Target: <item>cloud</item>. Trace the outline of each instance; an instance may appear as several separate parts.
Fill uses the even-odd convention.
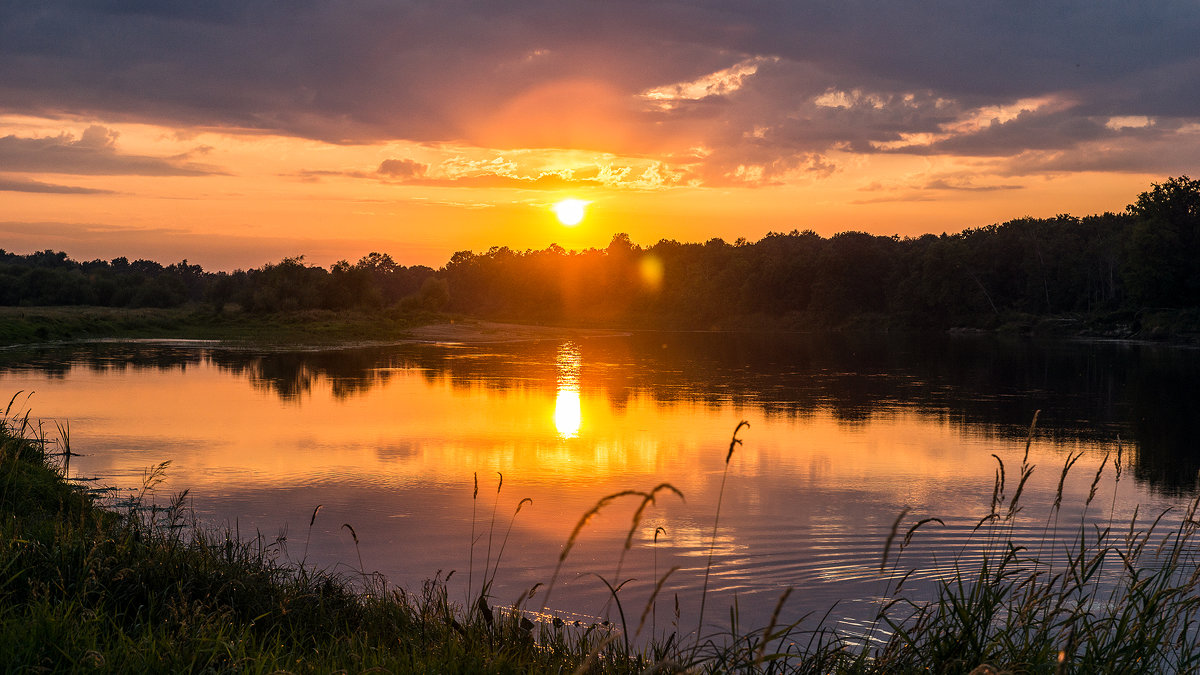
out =
[[[411,159],[387,159],[382,162],[377,170],[379,174],[395,179],[411,179],[423,177],[428,169],[428,165],[417,162]]]
[[[1038,175],[1050,173],[1099,172],[1115,172],[1141,174],[1178,175],[1196,172],[1197,148],[1200,144],[1200,130],[1189,132],[1182,129],[1171,133],[1149,138],[1129,137],[1080,144],[1068,150],[1029,151],[1004,159],[1001,171],[1008,176]]]
[[[458,154],[459,148],[443,150],[444,158],[430,164],[411,159],[384,159],[374,171],[359,169],[327,170],[303,170],[290,174],[306,181],[317,181],[330,177],[337,177],[378,181],[392,185],[455,188],[499,188],[537,190],[581,189],[602,187],[636,190],[651,190],[678,185],[687,180],[697,180],[695,175],[668,162],[570,152],[572,159],[536,151],[518,151],[469,157]]]
[[[33,180],[11,179],[0,177],[0,191],[26,192],[33,193],[94,195],[99,194],[115,194],[115,191],[51,184]]]
[[[900,202],[919,202],[938,201],[948,198],[948,193],[983,193],[1026,189],[1024,185],[1009,183],[977,184],[975,176],[962,173],[925,177],[914,177],[913,183],[903,183],[895,182],[886,184],[875,181],[858,189],[863,192],[874,193],[878,196],[852,201],[851,203],[859,205]]]
[[[548,173],[533,177],[508,176],[494,173],[485,173],[474,175],[438,178],[422,178],[405,181],[405,184],[437,187],[484,188],[508,188],[542,190],[558,190],[570,187],[599,186],[600,182],[590,179],[575,179],[555,173]]]
[[[87,128],[78,139],[68,134],[55,136],[24,138],[13,135],[0,137],[0,167],[9,172],[48,173],[83,175],[199,176],[221,173],[215,168],[186,161],[186,157],[180,158],[164,158],[125,154],[117,151],[117,132],[98,125],[94,125]]]
[[[971,192],[988,192],[1014,190],[1024,189],[1024,186],[1016,184],[976,185],[966,180],[955,180],[943,178],[932,180],[925,184],[923,189],[930,190],[962,191]]]
[[[1085,143],[1103,140],[1113,140],[1124,137],[1139,137],[1143,140],[1162,135],[1152,127],[1111,127],[1106,120],[1078,116],[1068,111],[1044,115],[1034,111],[1021,112],[1014,120],[1003,122],[995,120],[983,128],[965,134],[953,134],[925,145],[911,145],[894,148],[891,152],[911,154],[941,154],[963,156],[1012,156],[1015,151],[1067,150]]]
[[[801,3],[718,0],[702,3],[586,2],[579,1],[386,3],[367,1],[278,3],[254,0],[208,3],[45,0],[34,3],[6,3],[0,15],[0,109],[13,113],[76,116],[284,134],[333,142],[460,142],[488,148],[583,148],[658,161],[686,178],[682,184],[806,180],[828,175],[832,152],[933,154],[1016,157],[1028,152],[1073,151],[1138,129],[1107,127],[1112,118],[1153,118],[1156,132],[1168,137],[1182,123],[1200,120],[1199,4],[1182,0],[1153,3],[1097,3],[1084,0],[1016,6],[1002,0],[852,3],[829,0]],[[91,171],[207,171],[177,158],[94,159],[112,151],[99,131],[89,139],[101,145],[71,147],[79,157],[92,152]],[[1069,109],[1036,108],[1014,119],[971,117],[1024,101],[1070,101]],[[673,161],[703,147],[699,161]],[[954,126],[975,119],[983,126],[973,130]]]

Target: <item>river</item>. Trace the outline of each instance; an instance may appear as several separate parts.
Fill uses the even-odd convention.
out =
[[[1200,407],[1200,351],[1135,343],[1047,341],[989,336],[884,336],[700,333],[637,333],[621,336],[485,345],[412,344],[386,347],[283,351],[182,342],[107,342],[10,348],[0,352],[0,388],[56,438],[55,420],[69,427],[72,476],[136,492],[150,467],[170,461],[153,497],[163,503],[186,488],[191,512],[206,527],[229,527],[245,538],[259,536],[287,559],[354,577],[377,572],[395,585],[417,590],[425,579],[450,574],[450,597],[464,600],[487,580],[491,604],[510,605],[540,582],[528,605],[582,621],[625,614],[631,631],[649,606],[644,632],[695,631],[707,571],[705,631],[728,629],[734,606],[743,629],[766,625],[784,589],[793,588],[779,620],[828,614],[827,624],[862,632],[893,588],[898,570],[915,569],[905,584],[919,597],[955,562],[969,561],[980,543],[974,528],[989,511],[999,462],[1004,462],[1011,497],[1035,412],[1040,411],[1028,452],[1034,466],[1015,532],[1045,547],[1049,505],[1068,455],[1083,452],[1064,484],[1064,521],[1119,522],[1179,506],[1195,495],[1200,456],[1193,422]],[[642,497],[627,494],[603,506],[576,536],[555,577],[560,554],[581,517],[606,496],[629,490],[647,493],[664,483],[653,500],[633,523]],[[890,533],[934,516],[889,563],[881,564]],[[652,606],[648,603],[657,580],[674,567]],[[1104,464],[1096,496],[1086,505],[1097,470]],[[607,585],[627,581],[613,605]],[[1052,542],[1074,535],[1066,528],[1048,533]]]

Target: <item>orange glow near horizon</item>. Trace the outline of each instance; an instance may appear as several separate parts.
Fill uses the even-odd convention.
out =
[[[9,252],[26,253],[51,248],[77,259],[145,258],[167,263],[185,259],[211,270],[257,267],[289,256],[304,255],[307,263],[327,266],[340,259],[354,260],[371,251],[387,252],[401,264],[440,267],[458,250],[484,251],[493,246],[540,250],[555,243],[567,249],[604,248],[618,232],[628,233],[635,244],[650,246],[662,239],[699,243],[712,238],[758,240],[769,232],[812,229],[825,237],[847,229],[905,236],[958,231],[1027,216],[1080,215],[1121,210],[1161,175],[1075,172],[1037,180],[996,176],[1010,185],[1000,190],[962,189],[931,192],[921,187],[943,176],[1000,171],[999,165],[971,159],[829,153],[838,170],[818,179],[800,175],[775,185],[704,186],[676,180],[662,161],[583,149],[499,149],[468,145],[401,142],[335,145],[311,140],[233,130],[187,129],[99,121],[0,116],[0,136],[77,143],[92,125],[105,125],[112,152],[142,158],[172,158],[168,164],[195,172],[188,175],[119,175],[30,172],[15,177],[36,187],[5,191],[0,233]],[[577,195],[547,210],[547,190],[563,193],[565,187]],[[584,206],[602,199],[605,210],[584,213]]]

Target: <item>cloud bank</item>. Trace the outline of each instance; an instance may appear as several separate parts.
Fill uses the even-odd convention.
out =
[[[529,2],[239,1],[47,0],[34,3],[6,3],[0,13],[0,107],[8,113],[140,121],[170,126],[267,132],[337,143],[395,141],[468,144],[493,149],[576,148],[660,162],[685,185],[769,184],[836,173],[838,153],[974,157],[1001,161],[1003,172],[1116,171],[1161,167],[1161,148],[1198,146],[1194,127],[1200,120],[1200,4],[1178,0],[1149,3],[1064,2],[1014,5],[1010,2],[792,2],[788,1],[598,2],[547,0]],[[178,161],[117,154],[101,128],[77,138],[0,138],[0,162],[8,170],[185,176],[214,170]],[[373,172],[398,182],[488,182],[480,178],[440,176],[398,157]]]

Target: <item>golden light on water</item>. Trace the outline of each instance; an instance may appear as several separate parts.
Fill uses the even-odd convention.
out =
[[[556,359],[557,377],[557,391],[554,414],[555,426],[560,438],[567,439],[578,436],[582,423],[580,388],[581,355],[578,346],[569,340],[559,347]]]
[[[566,439],[577,437],[582,423],[581,408],[581,401],[579,392],[559,389],[556,399],[554,416],[556,430],[561,438]]]

